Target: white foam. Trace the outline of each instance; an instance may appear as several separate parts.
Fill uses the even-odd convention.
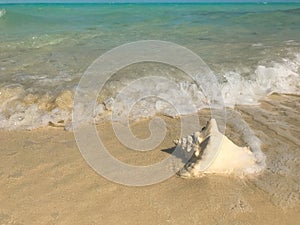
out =
[[[42,110],[35,104],[33,104],[26,108],[12,114],[7,117],[0,113],[0,128],[9,130],[22,129],[30,130],[41,127],[45,127],[49,125],[56,126],[66,126],[70,120],[70,112],[63,110],[59,110],[56,108],[50,112],[46,112]]]
[[[261,43],[256,43],[254,44],[250,45],[253,47],[263,47],[265,46]]]
[[[0,9],[0,18],[4,16],[6,14],[6,10],[4,9]]]
[[[151,117],[157,114],[162,114],[174,117],[180,115],[195,113],[195,111],[205,108],[218,107],[218,105],[212,105],[206,97],[201,88],[191,81],[177,81],[172,83],[159,79],[147,83],[147,86],[142,82],[135,81],[135,86],[127,90],[127,95],[119,95],[119,104],[114,105],[113,96],[123,87],[127,86],[130,81],[137,78],[125,79],[117,82],[110,82],[113,86],[113,91],[108,92],[104,105],[100,103],[96,106],[94,118],[96,122],[108,112],[114,111],[121,112],[125,110],[130,111],[129,116],[133,119],[137,119],[147,117]],[[0,88],[0,128],[9,129],[31,129],[49,125],[68,125],[71,120],[73,103],[72,101],[74,90],[63,90],[58,94],[42,94],[32,95],[30,89],[26,89],[21,85],[11,85]],[[300,54],[296,54],[293,59],[284,58],[279,62],[274,62],[268,65],[258,65],[253,71],[251,75],[245,76],[237,72],[230,71],[223,74],[223,80],[219,87],[222,94],[225,106],[230,107],[237,105],[254,105],[259,104],[260,99],[274,92],[286,94],[300,94]],[[211,81],[205,78],[202,82],[207,82],[201,85],[209,87]],[[82,103],[76,105],[84,111],[87,103]],[[139,99],[135,103],[132,108],[128,108],[132,103],[133,99]],[[82,118],[82,122],[91,121],[87,118]],[[68,82],[63,79],[59,82]],[[192,104],[194,107],[185,107]],[[143,96],[149,96],[146,98],[139,98]],[[172,100],[167,102],[163,99]],[[116,83],[119,84],[116,90]],[[34,110],[37,105],[38,110]],[[57,123],[60,121],[65,121],[62,123]],[[249,73],[250,70],[244,70]]]
[[[281,63],[274,62],[271,66],[258,65],[256,69],[251,77],[242,77],[239,73],[230,71],[224,74],[224,78],[227,80],[221,86],[224,101],[226,106],[232,107],[237,104],[244,105],[251,105],[258,104],[259,99],[273,93],[292,94],[300,94],[300,77],[299,73],[300,65],[300,54],[297,54],[293,60],[286,59],[282,59]]]
[[[300,94],[300,77],[298,71],[300,67],[300,54],[297,54],[293,60],[286,59],[282,59],[282,63],[274,62],[270,66],[258,65],[251,77],[244,77],[239,73],[230,71],[224,74],[225,82],[220,84],[220,89],[223,96],[224,105],[228,107],[233,107],[238,104],[241,105],[258,105],[260,99],[273,93],[294,94]],[[172,96],[176,106],[184,106],[187,104],[194,104],[198,110],[205,108],[216,107],[209,102],[200,88],[196,84],[189,81],[185,81],[177,83],[177,87],[170,87],[163,83],[148,83],[146,88],[153,90],[152,94],[158,96]],[[141,117],[147,117],[152,116],[156,113],[161,113],[170,116],[176,116],[178,114],[172,105],[157,99],[150,99],[144,100],[137,104],[132,115],[136,118]],[[130,94],[137,96],[144,94],[145,90],[144,84],[140,84],[136,89],[132,89]],[[126,108],[124,105],[131,105],[127,96],[122,97],[123,106],[119,110]],[[181,114],[186,114],[193,113],[195,112],[180,110]],[[189,99],[190,102],[186,102],[186,95],[190,96]]]

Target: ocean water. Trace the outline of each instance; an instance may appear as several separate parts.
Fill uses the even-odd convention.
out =
[[[259,100],[272,93],[291,94],[300,95],[300,4],[296,3],[274,4],[32,4],[22,5],[4,4],[0,5],[0,129],[32,129],[50,125],[71,127],[71,122],[74,92],[83,73],[96,58],[107,51],[120,45],[139,40],[160,40],[173,42],[191,49],[203,59],[216,75],[219,82],[225,105],[231,107],[238,105],[257,105]],[[178,90],[190,94],[198,109],[208,107],[203,94],[192,81],[188,80],[182,72],[164,65],[145,63],[124,68],[111,78],[99,96],[96,117],[101,119],[107,111],[111,111],[111,101],[121,89],[139,77],[153,75],[164,76],[177,82]],[[141,101],[132,111],[132,117],[137,118],[151,116],[158,112],[173,116],[177,113],[170,106],[153,98]],[[152,83],[148,85],[158,93],[172,94],[164,84]],[[182,100],[177,95],[178,103]]]

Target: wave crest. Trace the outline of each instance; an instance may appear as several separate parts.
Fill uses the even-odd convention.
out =
[[[4,16],[6,14],[6,10],[4,9],[0,9],[0,18]]]
[[[71,128],[71,123],[73,106],[74,88],[69,88],[63,89],[59,93],[51,94],[51,91],[40,94],[31,93],[30,89],[26,89],[21,85],[11,85],[0,88],[0,128],[5,129],[32,129],[51,125]],[[300,54],[297,54],[292,60],[284,59],[280,62],[274,62],[270,65],[258,65],[251,75],[246,77],[239,73],[230,71],[223,74],[223,82],[220,83],[220,88],[224,101],[226,107],[232,108],[236,105],[255,105],[259,104],[259,100],[273,93],[300,95]],[[183,105],[184,98],[180,94],[191,96],[191,103],[199,110],[206,108],[213,107],[207,99],[205,95],[197,85],[191,81],[182,80],[177,83],[178,92],[174,93],[167,83],[149,83],[148,86],[156,92],[158,97],[160,93],[174,97],[174,101],[179,105]],[[104,118],[108,118],[112,110],[122,110],[130,101],[130,96],[123,96],[121,104],[113,105],[116,93],[133,80],[137,78],[134,77],[125,77],[120,80],[114,80],[107,84],[105,95],[99,97],[94,117],[96,122]],[[135,120],[140,118],[151,117],[157,114],[161,114],[173,117],[179,116],[172,105],[158,98],[153,97],[144,99],[136,103],[130,112],[130,118]],[[144,90],[142,83],[139,88],[132,90],[131,95],[135,96]],[[87,105],[75,105],[84,111]],[[89,121],[89,118],[82,118],[83,121]],[[183,111],[188,114],[195,112]],[[94,104],[88,102],[84,104]]]

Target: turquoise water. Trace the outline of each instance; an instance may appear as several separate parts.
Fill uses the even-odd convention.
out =
[[[35,121],[37,127],[49,120],[58,120],[62,117],[67,121],[70,117],[70,108],[59,106],[55,102],[59,96],[72,95],[83,72],[98,56],[114,47],[133,41],[144,40],[161,40],[174,42],[192,50],[200,56],[216,74],[220,80],[225,101],[230,106],[237,104],[256,104],[260,98],[272,92],[299,94],[300,36],[300,3],[278,4],[272,4],[36,4],[18,5],[8,4],[0,5],[0,84],[1,92],[0,97],[1,107],[0,114],[1,126],[5,128],[24,126],[22,118],[30,112],[40,110],[35,117],[30,119],[30,125]],[[115,92],[111,91],[104,98],[108,98]],[[49,117],[49,112],[56,110],[54,114]],[[170,71],[162,70],[171,77]],[[128,70],[127,75],[135,71]],[[15,118],[20,118],[16,123]],[[151,69],[145,69],[150,73]],[[118,78],[119,82],[124,78]]]

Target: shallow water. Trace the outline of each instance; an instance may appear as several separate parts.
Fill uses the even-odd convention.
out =
[[[225,105],[232,107],[236,104],[249,105],[257,104],[259,99],[273,92],[299,94],[300,43],[299,14],[300,4],[287,4],[125,4],[76,4],[72,5],[56,4],[1,5],[0,34],[0,127],[7,129],[31,129],[43,126],[48,126],[49,122],[66,126],[70,124],[73,94],[82,74],[97,57],[114,47],[133,41],[154,39],[174,42],[192,50],[200,56],[214,72],[218,78]],[[209,106],[205,103],[202,91],[189,81],[180,72],[163,65],[138,65],[123,69],[111,79],[99,101],[98,113],[102,114],[105,108],[101,103],[105,100],[115,96],[118,91],[132,81],[142,76],[159,75],[175,80],[178,84],[177,89],[191,95],[198,109]],[[133,111],[134,117],[152,116],[157,112],[173,115],[171,106],[163,106],[156,100],[145,100]],[[164,88],[160,89],[159,85],[154,83],[152,87],[157,89],[157,93],[165,92]]]

